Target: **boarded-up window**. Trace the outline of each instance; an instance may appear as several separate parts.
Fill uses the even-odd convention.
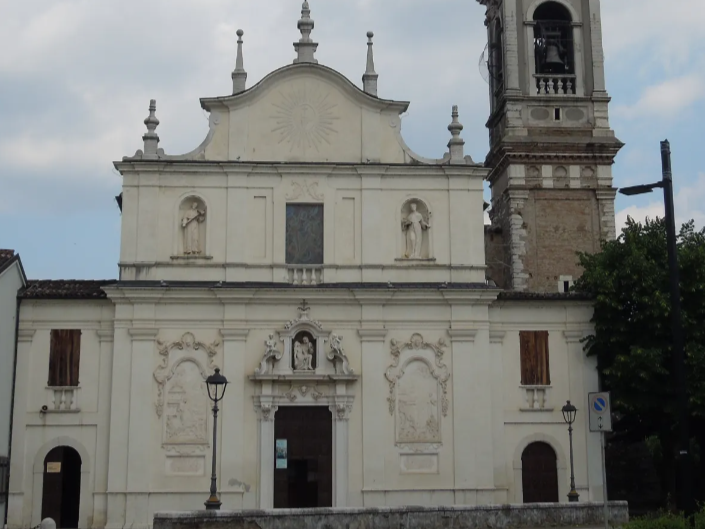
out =
[[[520,338],[521,385],[550,385],[549,355],[548,342],[548,331],[520,331]]]
[[[55,387],[78,386],[79,381],[80,348],[81,330],[57,330],[55,329],[51,331],[49,374],[48,386]]]
[[[286,264],[311,265],[323,264],[324,211],[322,205],[296,204],[287,204],[286,209]]]

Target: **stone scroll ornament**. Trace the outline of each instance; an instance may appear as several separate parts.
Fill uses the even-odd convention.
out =
[[[400,366],[401,357],[403,351],[419,352],[423,350],[429,350],[433,352],[434,358],[434,366],[429,366],[428,374],[436,380],[441,389],[441,411],[443,416],[447,416],[449,405],[447,393],[447,385],[450,378],[450,372],[448,368],[443,362],[444,351],[447,345],[443,337],[434,344],[425,342],[421,334],[414,333],[408,342],[403,342],[393,339],[391,341],[391,352],[393,360],[385,372],[385,377],[389,384],[389,394],[387,398],[390,415],[394,414],[397,398],[397,388],[399,381],[404,376],[404,371]]]
[[[350,367],[348,359],[344,352],[342,345],[342,337],[333,333],[330,338],[330,345],[331,349],[327,354],[327,359],[334,363],[336,374],[349,375],[354,374],[354,370]]]
[[[284,354],[276,349],[277,344],[273,334],[269,334],[269,338],[264,342],[266,347],[265,352],[259,366],[255,371],[255,375],[264,375],[271,374],[273,370],[273,365],[281,359]]]
[[[158,353],[161,358],[158,366],[153,373],[153,377],[157,384],[157,398],[155,406],[158,418],[162,416],[164,409],[164,391],[166,384],[176,376],[183,376],[178,367],[187,362],[195,364],[199,369],[204,380],[207,376],[205,371],[212,372],[218,367],[213,360],[217,353],[217,347],[221,344],[217,339],[209,344],[196,340],[192,333],[186,331],[178,341],[170,342],[159,340],[155,341],[159,349]],[[183,351],[191,353],[184,355],[170,365],[170,355],[171,351]],[[199,353],[204,353],[207,364],[205,370],[197,357]]]

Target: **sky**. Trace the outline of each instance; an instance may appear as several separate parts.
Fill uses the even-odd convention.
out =
[[[157,99],[160,145],[169,155],[187,152],[199,145],[207,133],[207,117],[197,99],[231,94],[238,28],[244,29],[244,58],[250,87],[271,71],[292,62],[301,1],[297,0],[0,0],[0,247],[18,250],[29,279],[109,279],[118,277],[120,217],[114,198],[120,191],[122,179],[111,163],[141,148],[150,98]],[[340,71],[359,86],[365,66],[367,31],[375,31],[375,58],[380,97],[412,102],[402,121],[402,132],[410,147],[423,156],[438,158],[446,151],[451,105],[459,105],[466,153],[482,162],[488,150],[488,89],[477,65],[485,44],[484,9],[474,0],[310,0],[319,62]],[[702,0],[601,0],[611,125],[625,145],[614,166],[615,187],[660,180],[660,141],[667,138],[672,144],[677,221],[695,220],[698,227],[705,226],[705,162],[702,126],[705,110],[705,4]],[[628,214],[638,220],[663,214],[662,194],[616,198],[617,222],[622,226]]]

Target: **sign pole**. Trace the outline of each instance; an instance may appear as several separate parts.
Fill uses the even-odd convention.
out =
[[[610,392],[596,392],[588,394],[589,410],[589,427],[590,431],[599,433],[600,437],[602,475],[603,485],[603,507],[604,525],[605,529],[609,529],[609,508],[607,487],[606,466],[605,441],[605,433],[612,431],[610,396]]]
[[[605,529],[609,529],[609,515],[608,494],[607,489],[606,466],[605,443],[605,432],[601,430],[600,434],[601,444],[602,468],[603,492],[603,499],[604,521]]]

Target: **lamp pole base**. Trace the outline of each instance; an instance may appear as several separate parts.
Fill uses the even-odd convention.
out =
[[[579,500],[579,495],[577,491],[573,489],[573,490],[570,491],[567,496],[568,496],[569,502],[578,502]]]
[[[219,510],[222,504],[217,496],[213,495],[211,495],[208,500],[204,503],[206,510]]]

